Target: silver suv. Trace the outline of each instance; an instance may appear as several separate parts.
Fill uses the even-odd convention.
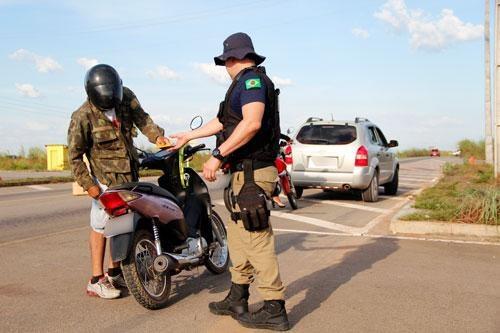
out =
[[[291,149],[287,149],[288,156],[287,160],[298,197],[302,196],[303,188],[319,188],[327,190],[361,190],[363,200],[369,202],[377,202],[379,186],[384,186],[385,194],[393,195],[397,194],[398,182],[399,162],[391,148],[397,147],[399,143],[395,140],[387,141],[383,133],[375,124],[364,118],[357,118],[353,121],[328,121],[318,118],[309,118],[298,130],[292,138]]]

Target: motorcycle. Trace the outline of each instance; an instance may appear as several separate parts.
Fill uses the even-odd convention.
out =
[[[281,137],[280,146],[281,150],[279,155],[275,161],[275,165],[278,171],[279,180],[277,183],[276,189],[272,196],[278,196],[282,191],[287,196],[289,203],[293,210],[298,209],[298,205],[297,201],[298,199],[297,194],[290,175],[287,169],[287,165],[285,161],[286,155],[286,151],[290,141],[288,137],[282,134]],[[286,140],[287,137],[289,140]]]
[[[128,183],[110,188],[101,195],[99,200],[110,217],[105,226],[104,235],[110,239],[111,254],[113,261],[120,261],[122,270],[127,287],[138,303],[148,309],[158,309],[167,305],[171,288],[171,276],[190,269],[203,265],[213,274],[222,274],[227,270],[229,259],[226,230],[221,217],[214,211],[207,186],[197,172],[185,165],[193,155],[206,148],[204,144],[195,146],[186,146],[177,151],[161,150],[155,153],[142,153],[141,168],[160,170],[164,173],[158,180],[159,186],[145,182]],[[188,228],[197,228],[199,238],[188,237]],[[196,223],[186,223],[186,220],[195,218]]]

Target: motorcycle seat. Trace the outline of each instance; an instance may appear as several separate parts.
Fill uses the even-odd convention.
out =
[[[119,185],[111,187],[110,189],[115,190],[132,190],[136,191],[140,193],[150,194],[159,196],[164,197],[173,201],[178,205],[180,205],[179,201],[173,194],[166,190],[161,187],[154,184],[143,182],[130,182]]]

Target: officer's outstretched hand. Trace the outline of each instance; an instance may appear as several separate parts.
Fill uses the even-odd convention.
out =
[[[177,139],[175,145],[171,148],[168,150],[177,150],[179,149],[186,144],[191,140],[190,133],[191,132],[183,132],[179,133],[176,133],[169,136],[170,138]]]
[[[221,161],[216,158],[212,157],[209,160],[203,164],[203,175],[206,180],[210,182],[212,182],[216,180],[216,172],[220,167],[222,163]]]

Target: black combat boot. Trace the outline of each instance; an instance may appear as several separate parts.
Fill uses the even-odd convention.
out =
[[[270,301],[265,301],[263,307],[255,312],[251,313],[248,312],[237,316],[238,322],[243,326],[248,328],[267,329],[279,331],[285,331],[290,329],[290,325],[288,319],[285,307],[285,302],[282,300],[272,300]]]
[[[248,311],[249,285],[247,284],[238,284],[232,283],[231,288],[228,294],[225,299],[219,302],[213,302],[209,303],[209,308],[212,313],[218,315],[230,315],[235,317]]]

